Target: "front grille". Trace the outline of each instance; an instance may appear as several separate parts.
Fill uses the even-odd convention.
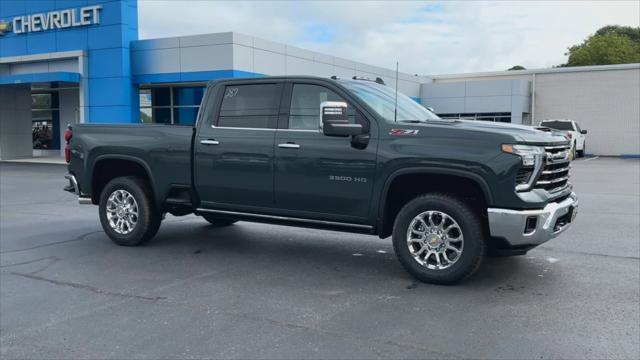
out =
[[[541,188],[551,192],[556,192],[564,190],[568,185],[570,165],[569,155],[570,149],[570,145],[551,146],[545,147],[546,155],[545,164],[533,188]]]
[[[528,184],[531,177],[533,173],[534,169],[533,167],[523,167],[518,170],[518,171],[516,175],[516,184],[520,185],[527,184]]]

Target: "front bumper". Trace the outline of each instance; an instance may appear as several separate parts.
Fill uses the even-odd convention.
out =
[[[578,200],[576,194],[572,192],[568,197],[560,202],[555,202],[547,204],[543,209],[535,210],[516,210],[493,208],[488,208],[488,216],[490,232],[492,237],[504,239],[510,245],[514,247],[537,246],[557,236],[568,228],[575,218],[578,211]]]

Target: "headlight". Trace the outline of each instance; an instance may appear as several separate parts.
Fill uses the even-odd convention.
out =
[[[520,145],[502,144],[502,151],[508,153],[521,156],[522,161],[522,165],[527,167],[535,166],[538,161],[541,161],[543,156],[545,152],[544,148],[539,146],[524,145]]]
[[[539,146],[524,145],[502,144],[502,151],[508,153],[515,155],[520,156],[522,165],[516,176],[516,191],[527,191],[531,189],[542,167],[545,152],[544,148]]]

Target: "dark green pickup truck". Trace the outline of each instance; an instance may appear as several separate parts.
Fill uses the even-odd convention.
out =
[[[565,138],[524,126],[442,119],[403,94],[399,94],[377,80],[300,77],[269,77],[215,81],[209,84],[195,126],[149,125],[76,125],[67,131],[68,190],[78,196],[81,203],[98,204],[101,224],[110,238],[119,245],[138,245],[156,235],[165,212],[180,216],[195,213],[217,227],[241,220],[373,234],[383,238],[391,236],[396,255],[407,271],[419,280],[435,283],[455,283],[474,273],[487,253],[522,254],[566,230],[576,215],[578,202],[569,182],[569,143]]]

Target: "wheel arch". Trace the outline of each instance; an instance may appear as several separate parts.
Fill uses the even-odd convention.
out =
[[[397,170],[390,175],[385,182],[379,201],[377,227],[379,237],[384,238],[391,235],[394,220],[401,207],[416,196],[432,192],[440,192],[463,197],[470,196],[477,198],[477,206],[485,208],[492,203],[492,197],[490,189],[487,183],[480,175],[462,170],[442,168],[428,168],[417,167]],[[430,181],[430,187],[404,186],[410,184],[415,184],[423,181]],[[457,190],[453,190],[444,185],[470,185]]]
[[[102,190],[109,181],[117,177],[126,176],[135,176],[143,179],[148,185],[155,201],[158,201],[157,195],[155,191],[153,175],[150,166],[144,160],[134,156],[126,155],[100,155],[94,160],[90,175],[91,193],[92,204],[98,204]],[[104,173],[109,169],[108,173]]]

